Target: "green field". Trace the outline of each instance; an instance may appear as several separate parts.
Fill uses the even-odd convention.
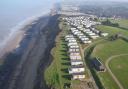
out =
[[[119,25],[119,27],[123,28],[128,30],[128,19],[115,19],[107,18],[113,23],[118,23]],[[106,20],[99,20],[101,22]]]
[[[94,50],[92,54],[92,56],[102,58],[100,59],[104,62],[110,57],[114,55],[123,54],[124,53],[128,53],[128,42],[124,41],[120,39],[113,41],[107,41],[104,43],[97,45]]]
[[[128,19],[119,19],[115,20],[110,20],[114,23],[118,23],[120,27],[127,28],[128,30]]]
[[[128,72],[128,56],[120,56],[122,57],[118,57],[111,60],[109,66],[110,67],[112,71],[121,83],[124,87],[124,89],[127,89],[128,87],[128,76],[127,78]]]
[[[106,60],[110,57],[114,55],[122,54],[127,53],[128,53],[128,42],[124,41],[125,40],[117,39],[119,40],[111,41],[105,40],[107,41],[103,43],[99,43],[98,46],[97,44],[93,51],[91,55],[92,57],[96,57],[100,58],[101,62],[103,62],[105,65]],[[118,20],[110,20],[114,23],[117,23],[121,26],[119,27],[113,27],[109,26],[101,25],[96,26],[97,29],[101,31],[109,33],[109,36],[119,33],[123,35],[128,37],[128,29],[127,31],[128,25],[128,20],[125,20],[122,19]],[[102,73],[97,73],[97,75],[98,75],[101,82],[105,88],[106,89],[119,89],[118,85],[117,85],[108,72],[107,70],[106,72]],[[122,69],[122,72],[120,70],[120,74],[119,71],[115,69],[116,65],[117,65],[116,62],[112,62],[113,64],[110,65],[110,66],[112,70],[119,80],[123,85],[126,88],[128,84],[125,79],[124,78],[128,76],[120,77],[124,75],[121,75],[121,74],[123,71]],[[126,75],[128,75],[128,71],[124,70]],[[123,62],[119,61],[121,62],[117,62],[118,63],[122,63],[123,66]],[[124,79],[125,81],[123,81]]]
[[[128,46],[128,43],[120,39],[119,40],[113,41],[107,41],[104,43],[97,45],[93,51],[92,55],[93,57],[97,57],[100,58],[100,59],[105,65],[106,60],[110,57],[114,55],[122,54],[127,53],[128,53],[128,48],[127,50]],[[98,73],[98,75],[101,81],[106,89],[119,89],[117,85],[107,71],[103,73]],[[113,65],[115,63],[114,61]],[[115,74],[118,75],[118,73]],[[128,72],[127,73],[128,75]]]
[[[109,33],[109,35],[113,35],[119,33],[123,35],[128,36],[128,31],[126,30],[121,29],[119,28],[108,26],[102,25],[98,25],[96,28],[101,31]]]

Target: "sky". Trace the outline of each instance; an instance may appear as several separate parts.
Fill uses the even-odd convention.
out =
[[[41,14],[40,13],[48,12],[50,9],[51,8],[52,8],[53,3],[57,2],[58,1],[60,0],[0,0],[0,17],[2,17],[1,20],[5,20],[9,21],[15,19],[13,18],[18,18],[14,20],[17,20],[22,19],[27,17],[28,16]],[[12,17],[12,18],[9,17],[13,16]]]
[[[73,1],[109,1],[122,2],[128,2],[128,0],[72,0]],[[67,1],[65,0],[59,0],[62,1]],[[67,0],[69,1],[71,1],[69,0]]]
[[[50,11],[50,10],[55,2],[70,1],[68,0],[0,0],[0,38],[1,40],[1,35],[5,35],[2,33],[8,33],[7,30],[11,29],[21,22],[29,17],[42,14],[42,13],[46,13],[46,12]],[[76,0],[78,1],[116,1],[125,2],[127,1],[128,3],[128,0]],[[71,0],[74,1],[75,1],[75,0]]]
[[[53,4],[54,3],[58,1],[60,0],[0,0],[0,42],[2,38],[3,40],[3,35],[4,37],[5,33],[9,33],[8,30],[12,29],[18,24],[29,18],[29,17],[41,15],[41,14],[46,13],[50,11],[50,7],[51,9]]]

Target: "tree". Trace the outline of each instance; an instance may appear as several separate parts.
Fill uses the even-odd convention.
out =
[[[115,27],[119,27],[119,24],[117,23],[112,23],[108,18],[107,20],[102,22],[103,26],[104,25]]]

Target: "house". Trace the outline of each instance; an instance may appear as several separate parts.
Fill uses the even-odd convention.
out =
[[[71,65],[83,65],[84,64],[82,60],[71,60]]]
[[[84,34],[83,36],[79,36],[79,38],[86,38],[86,36]]]
[[[96,35],[90,35],[91,38],[94,39],[98,38],[100,36]]]
[[[72,76],[73,81],[74,80],[78,79],[81,80],[85,78],[85,74],[83,73],[73,73]]]
[[[101,33],[101,36],[106,37],[104,36],[108,36],[108,33]]]
[[[65,41],[74,40],[76,39],[72,37],[69,38],[66,38]]]
[[[69,67],[69,74],[78,73],[84,72],[85,70],[84,65],[72,65],[70,69]]]
[[[84,34],[83,33],[79,33],[79,34],[76,35],[78,36],[84,36]]]
[[[95,29],[91,31],[95,32],[93,33],[99,34],[100,32],[101,31]]]
[[[92,60],[92,63],[94,67],[97,71],[105,71],[105,67],[98,58],[96,58]]]
[[[92,33],[87,34],[90,36],[94,36],[98,34],[96,34],[92,32]]]
[[[71,53],[72,52],[79,52],[80,51],[79,48],[69,48],[69,52]]]
[[[79,55],[70,55],[70,60],[82,60],[81,56]]]
[[[82,43],[84,41],[89,41],[89,38],[81,38]]]
[[[78,52],[74,52],[76,53],[72,52],[71,51],[70,56],[80,56],[80,53]]]
[[[79,48],[79,46],[77,45],[72,45],[68,48]]]
[[[76,40],[68,40],[69,43],[74,42],[76,42]]]
[[[70,38],[74,36],[72,35],[69,35],[65,36],[65,38]]]
[[[83,28],[83,25],[80,25],[76,28],[80,29]]]
[[[72,33],[75,35],[81,34],[81,32],[79,31],[75,32]]]
[[[82,42],[85,44],[89,44],[93,42],[90,40],[86,40]]]
[[[87,34],[92,34],[94,32],[90,31],[86,31]]]
[[[84,30],[82,31],[84,32],[90,32],[90,29],[86,29]]]
[[[77,42],[72,42],[68,43],[68,46],[73,46],[73,45],[77,46],[78,45]]]
[[[76,30],[76,28],[71,28],[71,30]]]

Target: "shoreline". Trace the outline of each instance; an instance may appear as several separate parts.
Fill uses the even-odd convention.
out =
[[[14,29],[2,43],[0,46],[0,50],[1,54],[0,53],[0,58],[4,57],[7,53],[11,52],[20,46],[20,43],[24,38],[27,31],[28,30],[30,29],[33,24],[36,24],[39,19],[48,15],[49,14],[42,14],[44,15],[34,16],[33,16],[27,19],[16,25],[13,29]]]
[[[33,63],[31,65],[29,62],[31,62],[29,58],[28,57],[29,55],[32,51],[34,47],[35,45],[36,47],[36,43],[39,37],[39,35],[42,29],[46,26],[48,21],[50,17],[51,16],[41,16],[36,22],[28,23],[31,25],[26,25],[26,27],[22,27],[24,28],[19,31],[14,32],[16,33],[12,38],[11,36],[11,40],[7,41],[11,43],[6,44],[5,49],[3,49],[5,54],[0,58],[3,60],[1,65],[0,66],[0,88],[3,89],[15,89],[15,88],[17,85],[18,81],[22,75],[22,71],[24,74],[24,69],[25,71],[29,68],[30,68],[30,72],[28,69],[28,74],[25,75],[28,76],[28,78],[26,77],[24,80],[22,79],[23,82],[25,79],[32,80],[32,82],[35,77],[36,71],[36,66],[39,64],[37,64],[40,59],[33,59]],[[35,73],[32,73],[35,68]],[[20,85],[19,89],[22,85]],[[29,85],[31,86],[34,84]],[[26,65],[27,63],[29,64],[27,65]],[[32,77],[29,77],[30,75]],[[43,46],[42,47],[45,49]],[[31,80],[30,82],[32,83]],[[26,86],[28,85],[23,85]],[[44,40],[43,38],[42,40]],[[17,49],[16,47],[17,45]],[[29,78],[31,79],[28,79]]]
[[[4,46],[5,47],[1,48],[1,49],[0,52],[1,50],[0,58],[1,58],[7,53],[11,52],[18,47],[18,46],[22,40],[24,36],[25,32],[26,31],[19,31],[17,32],[16,32],[14,36],[8,39],[8,40]]]
[[[36,24],[33,24],[31,28],[24,34],[26,34],[24,38],[23,42],[21,42],[21,46],[22,46],[21,48],[22,54],[20,63],[16,66],[16,68],[13,73],[13,75],[10,81],[10,83],[7,89],[32,89],[34,85],[33,86],[35,78],[36,77],[37,67],[40,60],[40,57],[44,56],[41,54],[44,54],[44,50],[46,49],[45,36],[45,35],[40,38],[41,35],[40,32],[47,24],[47,22],[50,17],[48,16],[44,17],[42,17],[38,20]],[[39,40],[39,43],[41,39],[42,44],[38,43]],[[41,50],[40,54],[38,51],[39,50]],[[39,49],[38,48],[38,47],[42,47]],[[13,80],[14,79],[16,80]]]
[[[49,59],[49,55],[51,50],[54,45],[54,39],[55,39],[58,32],[59,32],[56,26],[57,26],[57,20],[58,16],[44,16],[46,17],[41,17],[37,22],[31,25],[31,29],[30,27],[29,30],[22,30],[27,32],[23,33],[25,32],[21,33],[26,35],[23,35],[23,39],[20,43],[20,46],[16,46],[18,47],[10,53],[11,57],[7,55],[5,55],[5,61],[4,65],[5,67],[2,71],[0,68],[0,73],[1,71],[0,78],[0,85],[1,89],[40,89],[50,89],[46,84],[45,80],[43,75],[44,75],[45,70],[51,60]],[[2,75],[1,75],[3,72],[4,76]],[[19,42],[18,40],[17,44]],[[2,78],[4,77],[5,79]]]

